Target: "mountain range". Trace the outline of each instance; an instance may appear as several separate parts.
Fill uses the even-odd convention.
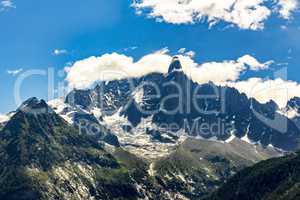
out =
[[[94,88],[85,90],[74,89],[65,97],[48,102],[34,98],[27,100],[16,110],[0,121],[0,152],[1,156],[0,167],[0,197],[5,200],[22,199],[76,199],[176,199],[180,200],[191,199],[270,199],[278,194],[282,199],[288,196],[292,199],[297,195],[298,179],[291,175],[299,173],[296,167],[298,156],[289,152],[296,152],[300,145],[299,113],[300,99],[296,97],[290,100],[284,109],[278,107],[275,102],[261,103],[254,99],[248,97],[234,88],[219,86],[213,83],[199,84],[190,79],[183,71],[179,59],[175,56],[166,74],[155,73],[137,78],[99,82]],[[267,185],[259,190],[252,184],[255,183]],[[287,196],[281,191],[291,191]],[[254,193],[257,189],[257,194],[247,196],[248,193]],[[274,174],[280,175],[272,180]],[[268,181],[275,183],[268,186]],[[236,191],[231,194],[226,192]]]

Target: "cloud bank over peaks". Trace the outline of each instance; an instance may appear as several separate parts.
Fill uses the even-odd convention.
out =
[[[161,73],[167,73],[168,69],[173,57],[169,53],[168,48],[163,49],[158,51],[144,56],[136,61],[131,57],[117,53],[105,54],[98,57],[94,56],[75,62],[72,66],[66,67],[67,75],[66,81],[67,80],[71,88],[90,88],[96,81],[117,80],[126,78],[141,77],[141,76],[156,72]],[[229,81],[237,81],[242,73],[247,70],[260,70],[267,69],[272,62],[272,61],[261,63],[255,58],[249,55],[242,56],[236,60],[227,60],[220,62],[210,62],[198,64],[191,55],[187,55],[186,51],[181,50],[182,54],[176,55],[179,57],[184,73],[195,82],[202,83],[206,83],[210,81],[217,83],[221,83]]]
[[[233,87],[244,93],[249,97],[253,97],[263,104],[271,100],[275,101],[280,107],[284,107],[289,99],[300,95],[300,85],[295,82],[277,78],[273,80],[269,79],[265,80],[261,78],[251,78],[247,80],[240,80],[241,75],[248,70],[252,71],[267,70],[273,61],[260,62],[251,55],[245,55],[240,57],[235,60],[214,61],[199,64],[191,57],[185,54],[186,50],[181,49],[181,54],[177,55],[182,65],[183,72],[191,79],[195,82],[202,84],[207,83],[211,81],[218,85]],[[136,61],[132,57],[117,53],[105,54],[97,57],[93,56],[76,62],[72,65],[66,68],[67,75],[66,79],[70,88],[84,89],[92,87],[97,81],[118,80],[127,78],[140,77],[147,74],[157,72],[166,74],[173,57],[169,53],[168,49],[165,48],[156,52],[144,56]]]
[[[92,86],[96,81],[117,80],[128,78],[139,77],[147,74],[155,72],[166,73],[169,65],[172,59],[172,57],[164,53],[164,51],[159,51],[145,56],[136,62],[135,63],[133,58],[125,55],[116,53],[106,54],[102,55],[98,57],[94,56],[76,62],[71,66],[66,68],[67,76],[66,80],[68,81],[70,87],[79,88],[88,88]]]
[[[254,98],[261,103],[266,103],[272,100],[277,103],[277,104],[280,108],[284,108],[289,100],[294,97],[299,97],[300,93],[300,86],[297,82],[284,80],[280,78],[277,78],[273,80],[270,79],[266,80],[259,78],[250,78],[250,79],[242,81],[232,82],[227,82],[222,84],[222,85],[226,85],[235,88],[241,92],[246,94],[248,97],[252,97]]]
[[[242,29],[247,29],[256,30],[263,29],[265,21],[273,14],[275,14],[279,17],[287,20],[291,19],[293,13],[299,6],[298,0],[207,0],[203,1],[201,0],[133,0],[132,6],[134,7],[139,15],[144,14],[151,18],[155,18],[157,21],[175,24],[191,24],[205,21],[211,26],[221,21],[234,25]]]

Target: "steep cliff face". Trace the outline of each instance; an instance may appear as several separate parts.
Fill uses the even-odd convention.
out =
[[[166,127],[167,131],[175,133],[183,129],[186,135],[197,137],[210,138],[216,137],[219,141],[224,141],[233,136],[246,140],[250,143],[266,146],[270,145],[287,151],[294,150],[299,148],[300,131],[297,125],[297,118],[292,119],[279,112],[279,109],[275,102],[271,101],[264,104],[260,103],[253,98],[249,98],[244,94],[242,94],[233,88],[217,86],[213,83],[201,84],[196,83],[189,79],[183,71],[179,60],[175,57],[169,68],[168,73],[155,79],[148,76],[140,84],[145,87],[139,87],[138,90],[142,90],[142,96],[139,102],[134,101],[122,110],[121,114],[125,117],[136,127],[145,119],[151,117],[153,126],[162,129]],[[221,129],[214,130],[216,124],[224,127]],[[295,108],[296,100],[290,102]],[[205,129],[202,128],[203,123],[209,127]]]

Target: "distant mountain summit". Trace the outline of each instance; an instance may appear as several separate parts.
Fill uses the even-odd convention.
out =
[[[171,73],[175,71],[182,71],[182,66],[180,62],[179,57],[175,56],[175,58],[174,56],[168,70],[168,73]]]
[[[156,79],[151,79],[152,75],[146,76],[140,84],[139,89],[143,95],[140,99],[144,100],[138,104],[134,101],[122,111],[122,115],[126,117],[135,127],[146,118],[152,117],[152,123],[162,131],[162,128],[167,128],[167,131],[175,133],[182,130],[188,135],[196,137],[211,138],[215,137],[219,140],[224,141],[233,136],[237,137],[254,144],[262,144],[264,147],[269,145],[286,150],[293,150],[299,148],[299,141],[300,131],[293,121],[287,117],[278,113],[279,109],[275,102],[271,101],[265,104],[261,104],[253,98],[249,98],[244,94],[242,94],[233,88],[218,86],[211,82],[206,84],[198,84],[189,79],[183,71],[179,60],[175,56],[169,68],[169,73]],[[283,133],[280,129],[282,125],[287,127]]]
[[[47,104],[44,100],[39,100],[38,98],[34,97],[32,98],[30,98],[24,102],[22,104],[17,110],[19,111],[26,112],[31,112],[32,114],[36,113],[36,114],[40,113],[40,114],[48,112],[52,113],[54,112]]]

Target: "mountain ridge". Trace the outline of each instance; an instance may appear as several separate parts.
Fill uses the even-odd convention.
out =
[[[64,98],[48,102],[34,98],[26,100],[4,124],[0,131],[0,153],[4,159],[0,163],[1,179],[0,195],[7,199],[18,199],[16,195],[23,195],[25,199],[147,199],[161,199],[196,200],[201,199],[213,192],[226,183],[228,179],[241,170],[263,160],[284,155],[288,151],[296,149],[300,143],[298,128],[292,120],[279,113],[277,104],[271,101],[263,104],[240,93],[235,88],[223,87],[210,83],[200,85],[192,81],[184,74],[179,60],[175,58],[170,66],[168,74],[155,73],[133,80],[133,84],[128,79],[98,83],[95,88],[87,90],[73,90]],[[285,134],[267,125],[253,113],[253,109],[264,118],[273,118],[279,115],[287,121],[289,134]],[[200,124],[226,124],[230,126],[228,130],[209,130],[208,134],[201,134],[200,130],[189,129],[183,125],[191,126],[196,122]],[[196,100],[199,110],[189,96],[196,91],[196,95],[213,97]],[[294,109],[298,99],[292,99],[289,106]],[[214,110],[220,111],[223,105],[226,112],[209,112]],[[157,95],[157,87],[162,95]],[[221,97],[225,98],[224,106]]]

